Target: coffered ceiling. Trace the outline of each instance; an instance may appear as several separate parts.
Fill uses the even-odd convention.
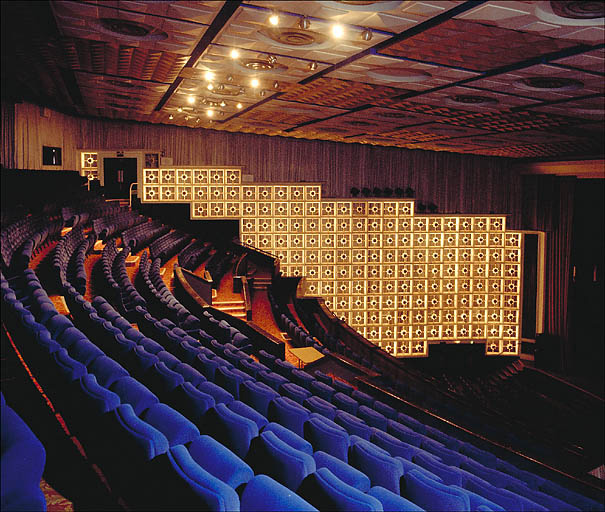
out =
[[[604,116],[604,4],[599,1],[352,1],[54,1],[46,2],[2,2],[2,95],[31,100],[79,115],[291,137],[520,158],[573,158],[602,156]]]

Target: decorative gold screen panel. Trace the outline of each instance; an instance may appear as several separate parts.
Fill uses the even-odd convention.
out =
[[[241,241],[279,256],[284,275],[306,276],[308,295],[321,295],[331,310],[369,340],[395,356],[427,356],[430,342],[470,343],[485,342],[487,355],[518,355],[520,350],[522,234],[506,230],[504,215],[421,215],[414,213],[414,200],[393,199],[321,199],[321,184],[303,183],[242,183],[240,169],[232,168],[143,169],[143,202],[190,202],[192,219],[239,219]]]

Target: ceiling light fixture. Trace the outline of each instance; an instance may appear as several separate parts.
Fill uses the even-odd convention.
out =
[[[228,82],[232,82],[234,79],[232,75],[228,75],[226,78],[226,79]]]
[[[206,71],[204,75],[205,79],[208,81],[213,80],[215,76],[215,74],[214,73],[210,71]]]
[[[365,41],[370,41],[373,37],[373,32],[368,28],[367,28],[363,30],[361,34],[361,39]]]
[[[236,108],[238,109],[242,109],[243,105],[241,103],[237,103]]]
[[[308,63],[308,69],[311,71],[313,71],[317,69],[318,65],[318,63],[314,61]]]
[[[177,110],[177,112],[182,113],[180,112],[184,112],[183,111],[182,107],[178,107]]]
[[[199,117],[196,119],[196,123],[199,123],[200,122],[200,118]]]
[[[213,91],[214,87],[212,83],[210,83],[207,85],[207,89],[211,91],[212,89]]]
[[[190,95],[187,99],[187,102],[190,104],[194,104],[195,102],[196,101],[194,96]]]
[[[332,26],[332,33],[333,37],[338,38],[342,38],[344,35],[344,28],[341,24],[336,24]]]
[[[232,59],[236,59],[239,58],[239,51],[236,49],[232,49],[230,53],[230,55]]]
[[[275,64],[277,61],[277,57],[273,55],[269,55],[267,59],[267,61],[271,64]]]
[[[169,116],[169,120],[173,120],[174,117],[171,113]]]
[[[305,30],[309,29],[311,24],[310,20],[306,17],[302,17],[299,21],[298,26],[300,29]]]
[[[266,95],[266,91],[265,90],[261,90],[260,92],[260,96],[263,97]]]
[[[277,26],[279,23],[279,15],[278,17],[277,13],[272,13],[270,17],[269,18],[269,23],[274,26]]]
[[[251,80],[251,86],[255,88],[257,88],[260,84],[259,80],[255,78]]]
[[[209,108],[206,112],[207,116],[209,117],[213,117],[214,113],[214,111],[210,109]]]
[[[280,84],[279,83],[278,81],[274,81],[273,86],[274,89],[279,89]]]
[[[222,100],[219,105],[222,107],[226,107],[226,102],[223,100]]]

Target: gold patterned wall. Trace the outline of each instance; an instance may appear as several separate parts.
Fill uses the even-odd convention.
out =
[[[402,199],[322,199],[320,183],[243,183],[241,168],[143,169],[142,202],[191,203],[191,219],[239,219],[241,241],[279,256],[284,275],[306,276],[308,295],[321,295],[331,310],[369,340],[395,356],[427,356],[429,344],[443,341],[451,343],[485,342],[487,355],[518,355],[520,351],[522,234],[506,230],[504,215],[422,215],[414,213],[414,201]]]

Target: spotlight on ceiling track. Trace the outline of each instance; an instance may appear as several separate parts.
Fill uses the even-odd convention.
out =
[[[184,112],[183,111],[182,107],[178,107],[177,110],[177,112],[182,113],[180,112]]]
[[[279,23],[279,17],[277,13],[272,13],[269,18],[269,23],[273,26],[277,26]]]
[[[338,38],[342,38],[344,35],[344,28],[341,24],[336,24],[332,26],[332,33],[333,37]]]
[[[194,96],[190,96],[187,98],[187,102],[190,104],[194,104],[195,102],[196,101]]]
[[[239,51],[236,49],[232,49],[230,53],[230,55],[232,59],[236,59],[239,58]]]
[[[257,88],[260,84],[259,80],[255,78],[250,81],[252,87]]]
[[[214,73],[210,71],[206,71],[204,75],[204,76],[207,81],[210,81],[214,79],[215,75]]]
[[[298,27],[303,30],[306,30],[310,28],[311,24],[310,20],[306,17],[302,17],[299,21],[298,23]]]
[[[207,86],[207,89],[211,91],[212,90],[214,89],[214,85],[211,83],[210,82]]]
[[[278,81],[274,81],[273,86],[274,89],[279,89],[279,85],[280,86]]]
[[[226,78],[227,81],[229,82],[233,82],[234,79],[232,75],[228,75]]]
[[[173,120],[174,118],[174,117],[171,113],[168,118],[170,119],[168,120]]]
[[[373,34],[371,30],[367,28],[363,30],[361,34],[361,39],[365,41],[369,41],[373,38]]]
[[[277,61],[277,57],[273,55],[269,55],[267,59],[267,61],[271,64],[275,64]]]
[[[318,63],[314,61],[308,63],[308,69],[311,71],[315,71],[317,69],[318,65]]]
[[[206,112],[207,116],[209,117],[213,117],[214,113],[214,111],[210,109],[209,108]]]
[[[242,109],[243,105],[241,103],[237,103],[236,108],[238,109]]]
[[[226,107],[227,104],[226,103],[224,100],[222,100],[219,105],[222,107]]]

